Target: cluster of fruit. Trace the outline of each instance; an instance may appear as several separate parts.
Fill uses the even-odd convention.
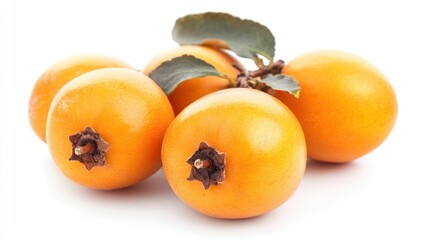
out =
[[[240,19],[224,13],[206,13],[186,16],[177,20],[172,36],[181,46],[161,54],[152,59],[141,72],[122,61],[106,55],[82,55],[66,58],[52,65],[38,80],[32,92],[29,107],[30,122],[34,131],[47,145],[54,161],[65,175],[79,184],[96,189],[116,189],[133,185],[151,176],[162,166],[168,182],[178,197],[193,208],[207,215],[222,218],[245,218],[261,215],[283,204],[293,193],[304,175],[307,158],[320,161],[340,163],[354,160],[373,150],[384,141],[394,126],[397,113],[397,104],[393,88],[379,71],[360,57],[340,51],[323,51],[311,52],[298,57],[286,64],[282,61],[273,61],[275,41],[270,31],[259,23]],[[258,69],[249,72],[226,48],[240,57],[253,59]]]

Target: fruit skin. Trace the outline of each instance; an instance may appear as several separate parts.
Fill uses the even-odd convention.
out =
[[[55,63],[46,70],[40,77],[33,88],[29,103],[29,119],[33,130],[42,141],[46,142],[46,124],[49,108],[53,99],[58,91],[68,82],[80,75],[93,70],[112,67],[133,68],[123,61],[107,55],[97,54],[83,54],[81,55],[76,55],[65,58]]]
[[[162,166],[160,157],[162,140],[167,127],[174,117],[174,113],[165,94],[151,79],[134,70],[115,68],[108,68],[94,71],[84,74],[65,85],[58,93],[54,99],[48,115],[47,136],[47,143],[51,154],[56,164],[67,177],[84,186],[96,189],[115,189],[133,185],[155,173]],[[97,166],[88,171],[83,164],[77,161],[69,161],[72,152],[72,148],[69,136],[84,130],[87,126],[91,126],[100,136],[110,144],[110,148],[106,154],[106,162],[104,166]]]
[[[278,98],[288,106],[299,120],[306,136],[308,156],[312,159],[327,162],[348,162],[363,156],[379,146],[387,137],[394,126],[398,110],[396,97],[393,88],[384,75],[367,61],[355,55],[345,52],[333,50],[324,50],[311,52],[298,57],[289,62],[283,69],[283,73],[290,75],[299,81],[301,87],[300,98],[296,99],[284,93],[277,92],[273,95]]]
[[[219,91],[206,96],[193,103],[183,110],[172,122],[165,135],[162,148],[162,159],[165,175],[171,187],[177,196],[191,207],[209,216],[220,218],[245,218],[257,216],[270,211],[284,203],[296,189],[304,173],[306,164],[306,151],[304,135],[298,121],[285,105],[276,99],[262,92],[250,89],[239,89],[235,88]],[[195,152],[202,140],[218,151],[226,154],[225,179],[223,183],[216,185],[211,185],[206,191],[200,181],[187,181],[191,167],[186,161]]]
[[[243,68],[240,62],[224,51],[205,46],[193,45],[184,45],[161,53],[153,58],[144,68],[143,73],[149,76],[150,72],[152,71],[165,61],[171,60],[173,58],[185,55],[191,55],[203,60],[212,65],[220,72],[226,75],[234,83],[239,72],[239,71],[231,65],[235,64],[240,67]],[[230,84],[228,80],[220,77],[212,76],[205,77],[188,80],[182,83],[172,92],[168,96],[176,115],[178,114],[188,105],[201,97],[213,92],[227,88]]]

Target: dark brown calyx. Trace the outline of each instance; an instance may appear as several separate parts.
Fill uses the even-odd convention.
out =
[[[87,170],[91,170],[95,166],[103,166],[105,163],[105,155],[109,148],[109,144],[96,133],[92,127],[87,126],[84,131],[77,133],[68,137],[72,144],[72,154],[69,160],[76,160],[83,164]]]
[[[211,147],[205,142],[201,142],[196,152],[186,161],[192,166],[190,176],[186,179],[190,181],[195,180],[201,181],[206,191],[212,184],[216,185],[223,182],[225,177],[225,154],[219,152],[215,149]]]
[[[267,91],[271,88],[261,81],[259,81],[269,74],[275,75],[280,74],[284,66],[284,60],[279,60],[275,62],[271,62],[266,66],[261,63],[259,69],[252,71],[247,71],[241,68],[237,65],[233,64],[233,67],[240,71],[240,72],[237,76],[235,87],[240,88],[251,88],[263,91]]]

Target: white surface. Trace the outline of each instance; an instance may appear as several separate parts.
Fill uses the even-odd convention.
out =
[[[427,5],[421,1],[360,1],[353,3],[342,1],[263,1],[259,4],[247,1],[109,1],[45,1],[1,0],[1,52],[1,84],[0,239],[105,239],[144,239],[158,236],[180,238],[198,237],[202,238],[332,239],[428,239],[429,208],[428,187],[429,179],[428,138],[428,65],[429,47]],[[277,39],[276,56],[287,61],[300,54],[314,49],[333,48],[356,53],[376,65],[390,80],[396,91],[399,104],[399,113],[395,129],[383,145],[368,155],[350,164],[338,165],[325,165],[311,162],[300,187],[290,200],[274,211],[261,217],[245,220],[228,221],[208,218],[187,207],[172,193],[161,172],[135,187],[117,191],[105,192],[88,190],[69,181],[62,175],[51,160],[46,146],[33,133],[29,125],[27,114],[28,101],[33,85],[41,73],[50,65],[61,58],[72,54],[94,52],[109,54],[127,61],[137,68],[143,67],[148,60],[158,52],[176,46],[169,34],[176,18],[189,13],[197,13],[206,11],[222,11],[261,22],[271,29]]]

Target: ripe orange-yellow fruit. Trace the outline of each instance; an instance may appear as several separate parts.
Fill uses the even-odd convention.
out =
[[[123,61],[110,56],[98,54],[83,54],[67,57],[57,62],[51,66],[40,76],[33,89],[29,103],[29,119],[34,132],[35,132],[42,141],[46,142],[46,124],[48,112],[52,101],[58,91],[67,83],[78,76],[97,69],[117,67],[124,68],[130,68],[132,67]]]
[[[70,179],[84,186],[96,189],[115,189],[129,186],[137,183],[152,175],[161,167],[161,145],[165,131],[174,117],[173,111],[167,97],[154,81],[134,70],[119,68],[107,68],[93,71],[82,75],[65,85],[54,98],[49,112],[47,124],[47,143],[53,159],[62,172]]]
[[[233,65],[234,64],[242,68],[242,65],[234,58],[232,56],[221,50],[205,46],[193,45],[184,45],[161,53],[153,58],[144,68],[143,73],[147,75],[164,62],[183,55],[191,55],[204,61],[212,65],[220,72],[227,76],[231,81],[231,83],[226,79],[224,78],[213,76],[209,76],[188,80],[178,85],[178,87],[172,92],[168,96],[176,115],[182,111],[187,106],[199,98],[213,92],[226,88],[235,81],[236,77],[239,72]]]
[[[292,76],[299,81],[301,87],[300,98],[296,99],[285,93],[276,92],[272,95],[278,98],[288,106],[296,116],[300,122],[306,137],[308,156],[313,159],[328,162],[347,162],[358,158],[368,153],[380,145],[387,137],[393,128],[398,111],[396,98],[392,86],[381,72],[365,60],[355,55],[341,51],[325,50],[307,53],[292,60],[283,68],[283,73]]]
[[[209,216],[220,218],[246,218],[260,215],[269,212],[284,203],[293,193],[297,187],[303,175],[306,164],[306,151],[304,135],[298,121],[286,106],[276,99],[260,91],[249,89],[234,88],[219,91],[206,96],[192,103],[180,113],[170,125],[165,135],[162,148],[162,161],[165,175],[171,187],[178,197],[191,207]]]

